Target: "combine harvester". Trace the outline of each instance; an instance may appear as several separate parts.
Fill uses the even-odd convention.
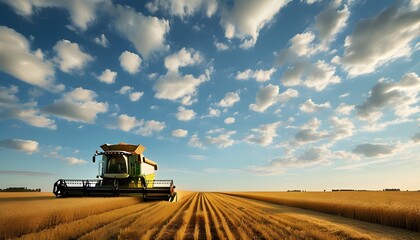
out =
[[[80,196],[103,195],[111,195],[116,196],[127,193],[138,193],[146,200],[165,200],[173,202],[177,200],[177,195],[175,191],[175,187],[172,180],[155,180],[155,172],[159,166],[154,162],[142,155],[145,149],[143,145],[135,145],[123,143],[112,145],[105,144],[101,146],[103,152],[96,151],[92,159],[94,163],[96,156],[102,155],[102,161],[99,162],[99,170],[98,179],[88,180],[60,179],[54,183],[53,192],[57,197]]]

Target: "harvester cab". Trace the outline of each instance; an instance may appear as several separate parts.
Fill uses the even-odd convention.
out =
[[[87,196],[95,194],[99,195],[112,194],[114,196],[127,193],[139,193],[145,199],[150,199],[176,201],[177,197],[173,180],[155,180],[155,172],[158,168],[157,164],[143,155],[145,147],[141,145],[136,145],[120,143],[112,145],[106,144],[101,146],[103,152],[96,151],[92,160],[95,164],[97,158],[102,157],[98,165],[98,172],[97,179],[91,180],[84,180],[62,179],[57,180],[54,184],[53,191],[57,197],[78,196],[82,195]]]

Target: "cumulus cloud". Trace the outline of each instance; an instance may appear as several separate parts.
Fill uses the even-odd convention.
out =
[[[229,117],[225,119],[224,122],[226,124],[233,124],[235,122],[235,118],[233,117]]]
[[[299,131],[295,134],[294,139],[296,143],[302,143],[315,142],[328,136],[328,134],[326,131],[322,131],[318,130],[322,123],[318,118],[313,118],[310,120],[305,124],[301,126]]]
[[[144,123],[144,121],[138,120],[134,117],[126,115],[127,114],[123,114],[118,116],[117,125],[118,128],[123,131],[128,132],[135,128],[143,125]]]
[[[379,144],[375,144],[365,143],[367,144],[362,144],[358,145],[353,149],[353,153],[361,155],[364,155],[368,157],[376,157],[382,155],[388,155],[392,153],[395,149],[395,147],[386,145]]]
[[[286,86],[295,86],[302,85],[311,88],[315,89],[317,91],[321,91],[325,89],[328,85],[340,83],[341,80],[340,77],[335,74],[337,68],[321,60],[319,60],[315,63],[298,62],[291,65],[284,73],[280,81]]]
[[[225,94],[225,97],[218,102],[217,105],[221,107],[232,107],[235,103],[240,101],[240,98],[239,93],[233,92],[229,92]]]
[[[234,77],[238,80],[247,80],[251,78],[253,78],[258,82],[263,82],[268,81],[271,79],[271,75],[276,71],[276,68],[273,67],[273,68],[266,70],[261,70],[263,69],[256,70],[246,69],[246,70],[242,72],[238,71],[236,77]]]
[[[166,124],[163,122],[158,121],[154,120],[147,120],[149,121],[144,121],[144,124],[140,127],[136,133],[142,136],[151,136],[155,133],[157,133],[161,131],[165,128],[166,128]]]
[[[102,73],[101,75],[97,76],[97,79],[102,82],[107,84],[111,84],[115,82],[117,76],[117,72],[112,71],[109,69],[105,69]]]
[[[128,86],[123,86],[116,92],[122,95],[124,95],[128,94],[129,99],[134,102],[138,101],[144,94],[145,93],[140,91],[136,92],[132,90],[135,88]]]
[[[405,74],[399,82],[389,82],[383,79],[379,80],[372,88],[366,100],[360,105],[356,105],[357,115],[361,120],[370,120],[372,121],[378,119],[382,114],[383,109],[389,108],[393,108],[395,116],[406,117],[415,113],[420,112],[420,107],[415,105],[420,101],[417,97],[420,89],[420,78],[414,72]]]
[[[120,56],[119,58],[121,67],[126,71],[131,74],[134,74],[138,72],[141,64],[142,63],[142,59],[136,54],[128,51],[124,51]]]
[[[114,129],[116,128],[126,132],[132,132],[138,134],[142,136],[151,136],[155,133],[162,131],[166,126],[167,125],[163,122],[152,120],[137,119],[136,117],[130,116],[126,114],[122,114],[117,117],[117,119],[116,124],[112,125],[109,125],[108,128]]]
[[[91,90],[84,89],[80,87],[66,93],[65,93],[61,99],[55,100],[53,104],[44,107],[43,112],[56,115],[57,116],[70,121],[89,123],[94,123],[98,113],[104,113],[108,111],[108,103],[101,102],[97,102],[95,99],[97,96],[95,92]]]
[[[175,53],[170,55],[165,58],[164,63],[165,67],[170,71],[174,72],[178,72],[179,68],[182,67],[190,66],[198,64],[202,62],[203,60],[201,53],[193,49],[189,49],[183,48],[177,53]]]
[[[340,114],[343,115],[348,115],[355,109],[355,105],[348,105],[344,103],[340,103],[338,107],[337,107],[335,111]]]
[[[108,47],[109,43],[109,42],[106,37],[105,34],[101,34],[99,37],[95,37],[94,40],[95,43],[104,47]]]
[[[188,96],[190,97],[196,94],[197,89],[200,84],[208,80],[212,72],[212,67],[206,69],[203,74],[196,77],[190,74],[182,75],[179,71],[180,67],[192,66],[197,64],[203,61],[203,58],[199,52],[192,49],[187,49],[183,48],[177,53],[175,53],[166,57],[164,62],[165,66],[168,70],[167,73],[159,78],[153,87],[156,92],[155,97],[159,99],[177,100]]]
[[[188,131],[183,129],[177,129],[172,131],[172,136],[182,138],[182,137],[186,137],[188,135]]]
[[[257,94],[256,99],[256,103],[251,104],[249,105],[249,109],[257,112],[264,112],[278,100],[279,91],[279,87],[271,84],[270,84],[265,87],[261,88]]]
[[[211,17],[217,10],[218,6],[217,0],[181,0],[177,1],[165,0],[156,0],[146,3],[146,7],[150,12],[154,13],[159,10],[163,10],[167,12],[171,15],[179,17],[182,19],[193,15],[201,9],[203,9],[206,13],[207,17]]]
[[[198,134],[194,134],[194,136],[193,134],[189,140],[188,145],[195,148],[205,149],[204,143],[202,141],[198,136]]]
[[[278,97],[278,101],[282,103],[284,103],[288,101],[293,98],[295,98],[299,96],[299,92],[297,90],[288,88],[290,89],[285,90],[287,91],[285,91],[279,94]]]
[[[20,105],[19,100],[16,96],[19,90],[17,86],[11,85],[9,88],[0,86],[0,120],[14,118],[26,123],[31,126],[51,129],[55,130],[57,127],[54,120],[50,119],[46,115],[41,113],[37,107],[37,102],[32,102],[21,104]]]
[[[226,148],[233,145],[236,142],[230,137],[237,132],[235,131],[229,131],[220,134],[216,136],[206,136],[206,140],[208,144],[216,145],[219,148]]]
[[[273,143],[273,139],[277,136],[277,128],[281,125],[280,121],[272,123],[260,125],[258,128],[251,129],[253,133],[246,136],[244,140],[249,143],[254,144],[258,144],[265,147],[270,145]]]
[[[403,5],[393,5],[372,18],[360,20],[352,34],[346,37],[344,54],[341,58],[336,57],[334,61],[340,63],[347,72],[349,77],[356,77],[363,74],[371,73],[380,67],[399,58],[411,56],[410,55],[415,51],[413,47],[419,35],[420,15],[418,8],[414,9]]]
[[[221,113],[220,110],[211,108],[210,106],[208,109],[208,114],[204,116],[203,117],[203,118],[210,117],[219,117]]]
[[[61,70],[68,73],[74,71],[78,70],[82,70],[86,65],[88,63],[93,60],[93,57],[86,53],[82,51],[77,43],[73,43],[64,39],[57,42],[53,49],[57,52],[57,57],[53,60],[58,63]]]
[[[189,121],[195,118],[196,114],[193,110],[189,109],[187,109],[181,106],[181,107],[178,108],[178,112],[176,114],[176,118],[180,121]]]
[[[16,150],[25,152],[29,154],[36,152],[39,150],[38,147],[39,143],[38,142],[33,140],[13,139],[3,139],[5,140],[0,140],[0,147],[3,148],[7,148],[14,149]]]
[[[316,165],[325,165],[329,164],[332,153],[327,149],[319,147],[310,148],[296,156],[288,156],[284,157],[284,156],[272,159],[268,166],[252,166],[250,169],[251,172],[258,175],[273,175],[277,174],[282,173],[288,168],[302,168],[311,166]]]
[[[226,43],[219,42],[215,40],[214,43],[214,45],[218,51],[224,51],[229,50],[229,45],[225,44]]]
[[[40,53],[40,51],[31,52],[29,41],[24,36],[12,29],[4,26],[0,26],[0,70],[26,83],[40,87],[49,91],[61,91],[64,89],[64,85],[56,85],[54,82],[54,74],[55,74],[53,66],[49,61],[43,59],[42,54],[36,54],[36,52]]]
[[[54,7],[64,9],[68,11],[73,25],[77,27],[82,30],[86,30],[89,24],[96,19],[97,6],[102,2],[97,0],[93,1],[76,0],[72,1],[60,1],[38,0],[22,0],[18,1],[10,0],[2,0],[13,8],[17,14],[24,16],[29,17],[35,12],[39,9],[46,8],[50,8]]]
[[[140,12],[136,12],[135,9],[125,6],[117,5],[109,10],[116,16],[115,25],[116,30],[133,44],[139,54],[144,58],[148,58],[150,54],[168,49],[169,47],[166,43],[166,35],[170,30],[169,21],[150,16],[145,16]]]
[[[345,26],[346,22],[350,15],[350,11],[346,5],[340,10],[337,9],[337,3],[333,2],[315,18],[315,29],[317,30],[319,39],[323,41],[329,42],[333,40],[336,34],[340,32]]]
[[[82,165],[86,164],[86,161],[82,159],[80,159],[73,157],[66,157],[64,160],[68,163],[66,164],[73,165]]]
[[[132,102],[136,102],[136,101],[140,100],[140,99],[144,94],[144,92],[131,92],[129,95],[129,97]]]
[[[232,7],[225,6],[222,10],[222,15],[221,24],[225,31],[225,37],[229,39],[238,38],[241,42],[241,47],[246,49],[254,46],[258,38],[260,30],[270,23],[274,17],[289,1],[285,0],[266,0],[260,1],[244,0],[242,1],[235,1]]]
[[[328,100],[327,102],[321,104],[317,104],[312,101],[312,99],[308,99],[305,103],[301,104],[299,108],[302,112],[311,113],[322,110],[330,108],[331,106]]]

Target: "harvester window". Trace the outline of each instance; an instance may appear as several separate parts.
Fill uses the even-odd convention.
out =
[[[126,159],[125,159],[123,155],[119,155],[115,156],[110,156],[108,159],[107,173],[127,173]]]

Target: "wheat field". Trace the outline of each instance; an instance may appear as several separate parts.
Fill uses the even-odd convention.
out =
[[[341,207],[351,203],[365,204],[375,206],[379,204],[398,210],[407,203],[414,203],[419,200],[417,195],[403,197],[398,193],[391,197],[381,200],[376,196],[364,199],[351,193],[340,194],[314,193],[301,194],[295,193],[208,193],[189,192],[179,191],[178,202],[173,203],[160,201],[150,202],[142,202],[138,197],[117,197],[73,198],[57,199],[50,193],[36,193],[0,195],[0,239],[7,239],[420,239],[420,233],[401,228],[394,228],[330,214],[282,205],[281,199],[306,201],[310,198],[327,202],[342,203]]]

